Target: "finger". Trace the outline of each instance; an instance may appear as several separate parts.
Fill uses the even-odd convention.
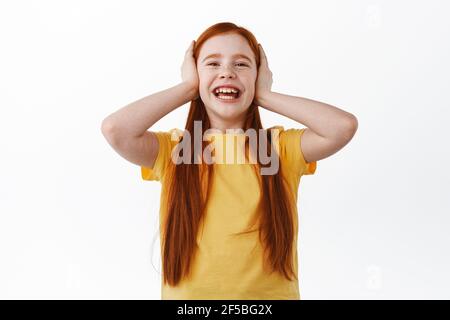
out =
[[[260,54],[261,64],[263,64],[267,66],[268,66],[268,63],[267,58],[261,44],[259,44]]]
[[[187,54],[191,51],[193,51],[193,47],[195,42],[196,41],[192,40],[189,46],[186,51],[186,55]]]

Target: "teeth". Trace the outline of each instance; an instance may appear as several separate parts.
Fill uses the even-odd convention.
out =
[[[219,88],[215,90],[215,93],[238,93],[238,90],[231,88]]]
[[[219,96],[219,99],[229,100],[233,100],[234,98],[230,96]]]

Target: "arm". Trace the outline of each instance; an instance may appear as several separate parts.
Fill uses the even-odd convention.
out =
[[[159,149],[159,145],[156,135],[151,131],[146,130],[160,119],[175,109],[193,99],[194,91],[190,85],[182,82],[170,88],[145,97],[134,102],[124,107],[113,113],[104,119],[101,126],[102,133],[113,149],[120,155],[127,160],[137,165],[152,168],[157,157]]]
[[[289,118],[303,124],[307,127],[302,135],[301,144],[301,150],[307,163],[323,159],[335,153],[347,144],[353,137],[358,127],[358,122],[356,117],[352,114],[331,105],[310,99],[282,94],[271,91],[272,79],[272,73],[269,68],[266,56],[260,45],[260,55],[261,63],[258,72],[255,91],[255,102],[260,106]]]
[[[168,89],[150,95],[131,103],[106,117],[102,122],[101,129],[103,135],[116,152],[126,159],[135,164],[152,168],[158,154],[159,148],[158,140],[154,132],[146,130],[151,127],[160,119],[178,107],[198,97],[198,76],[193,53],[194,41],[192,41],[190,46],[186,51],[184,60],[181,68],[182,76],[182,82]]]
[[[102,123],[102,132],[107,136],[116,140],[133,138],[142,136],[148,128],[152,127],[157,121],[175,109],[193,99],[194,92],[190,85],[182,82],[170,88],[145,97],[131,103],[106,117]]]
[[[327,157],[335,153],[346,145],[353,137],[358,127],[358,122],[356,117],[352,114],[330,105],[305,98],[291,96],[274,92],[268,92],[266,95],[262,96],[260,102],[261,106],[271,111],[276,112],[305,125],[307,127],[302,135],[301,144],[301,148],[306,162],[316,161]]]

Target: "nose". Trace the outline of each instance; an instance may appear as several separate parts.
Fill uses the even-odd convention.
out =
[[[225,67],[220,73],[220,78],[225,78],[223,77],[229,78],[233,78],[235,77],[235,73],[231,70],[230,69],[229,67]]]

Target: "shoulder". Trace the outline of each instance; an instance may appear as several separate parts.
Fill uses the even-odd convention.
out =
[[[156,134],[160,135],[160,136],[170,140],[177,140],[183,135],[184,131],[184,130],[177,128],[172,128],[165,131],[155,131]]]
[[[296,175],[311,174],[315,172],[317,164],[314,160],[314,162],[307,163],[304,157],[301,145],[302,136],[307,128],[289,128],[285,129],[284,126],[276,125],[267,129],[270,130],[276,130],[272,132],[274,147],[279,154],[281,163],[290,171]]]
[[[155,133],[162,148],[167,147],[167,148],[172,147],[179,142],[184,133],[184,130],[177,128],[172,128],[165,131],[159,130],[161,131],[154,131],[154,134]]]
[[[276,125],[269,128],[267,128],[268,134],[272,133],[271,134],[275,142],[279,141],[280,147],[284,148],[288,147],[289,148],[296,148],[294,144],[299,141],[303,133],[306,128],[289,128],[285,129],[283,125]],[[296,151],[295,149],[290,151]]]
[[[183,134],[183,130],[176,128],[172,128],[166,131],[162,130],[156,130],[152,132],[157,136],[158,144],[158,150],[156,158],[153,167],[141,166],[141,175],[144,180],[163,180],[168,170],[171,159],[171,155],[172,151],[179,141]]]

